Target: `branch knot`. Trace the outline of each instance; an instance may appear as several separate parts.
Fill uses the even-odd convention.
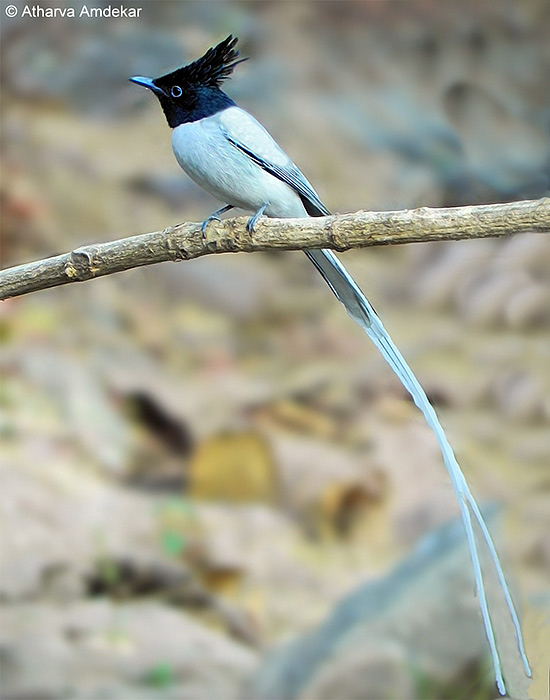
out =
[[[82,281],[94,278],[101,268],[101,262],[98,258],[96,261],[97,249],[94,245],[73,250],[69,255],[65,268],[65,275],[72,281]]]

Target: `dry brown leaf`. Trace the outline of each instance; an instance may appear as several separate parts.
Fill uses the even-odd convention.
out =
[[[262,436],[250,431],[215,436],[203,442],[197,450],[192,459],[189,473],[190,495],[197,498],[207,500],[218,500],[238,502],[257,502],[274,503],[278,498],[279,487],[272,452]]]
[[[288,399],[281,399],[262,411],[261,417],[267,424],[271,423],[300,433],[313,435],[327,439],[334,438],[338,431],[338,427],[335,421],[331,419],[328,415],[301,403]]]

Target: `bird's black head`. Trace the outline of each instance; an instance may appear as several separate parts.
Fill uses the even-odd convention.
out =
[[[239,57],[239,52],[235,49],[238,39],[230,35],[216,46],[210,49],[199,59],[169,74],[153,79],[136,76],[129,79],[153,91],[158,97],[170,127],[174,128],[184,123],[195,121],[214,114],[234,104],[233,100],[220,89],[222,82],[229,77],[236,65],[247,59]]]

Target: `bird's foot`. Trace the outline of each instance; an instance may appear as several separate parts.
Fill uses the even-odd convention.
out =
[[[265,202],[260,208],[249,220],[246,227],[248,232],[252,235],[255,231],[255,227],[258,221],[262,216],[269,205],[269,202]]]
[[[206,236],[206,231],[209,223],[214,220],[220,221],[220,215],[232,209],[234,205],[227,205],[212,213],[208,218],[203,221],[201,229],[203,238],[207,237]]]

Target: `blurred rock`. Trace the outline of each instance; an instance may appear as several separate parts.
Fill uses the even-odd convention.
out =
[[[60,101],[81,113],[114,116],[124,104],[124,94],[131,91],[127,81],[132,74],[159,76],[168,67],[181,64],[183,51],[179,42],[168,31],[161,36],[141,31],[138,22],[133,21],[133,31],[116,32],[116,42],[110,33],[114,23],[107,21],[79,23],[67,18],[34,20],[43,31],[30,32],[25,24],[8,36],[11,50],[6,55],[8,68],[3,75],[4,84],[15,94],[38,101]]]
[[[281,482],[281,506],[294,515],[308,534],[316,538],[329,536],[346,537],[355,529],[370,505],[380,499],[384,490],[378,474],[359,456],[355,458],[347,450],[323,440],[317,440],[281,431],[269,431],[269,441],[275,457]]]
[[[13,698],[45,697],[59,700],[68,697],[84,700],[102,697],[139,700],[195,700],[199,698],[237,698],[242,681],[256,665],[256,656],[250,650],[200,625],[185,614],[152,602],[117,605],[104,600],[60,605],[33,603],[4,607],[2,611],[2,646],[1,657],[3,694]]]
[[[495,261],[501,269],[515,269],[519,268],[527,270],[537,279],[545,278],[550,264],[550,242],[546,233],[527,233],[522,235],[516,235],[501,241],[499,245],[499,254]]]
[[[538,284],[532,283],[527,285],[522,289],[516,290],[507,303],[504,310],[504,318],[508,325],[514,328],[523,328],[535,326],[548,325],[550,318],[550,284]]]
[[[269,264],[267,257],[260,257],[251,267],[248,256],[237,256],[228,254],[188,261],[183,265],[162,266],[162,274],[159,268],[156,284],[164,286],[174,299],[196,302],[210,310],[238,320],[247,319],[255,316],[263,310],[267,299],[277,295],[278,291],[284,284],[281,271]],[[203,213],[205,218],[212,212],[206,208]]]
[[[514,103],[521,97],[509,89],[503,96],[497,94],[494,85],[482,85],[471,82],[459,81],[449,87],[444,99],[445,110],[450,120],[456,128],[463,146],[468,169],[482,186],[509,198],[526,197],[536,198],[544,195],[549,185],[547,178],[539,178],[545,167],[550,155],[546,130],[544,124],[525,120]]]
[[[402,545],[411,545],[420,537],[440,525],[460,511],[442,460],[435,438],[428,427],[422,423],[414,407],[407,401],[391,402],[387,399],[382,402],[383,407],[390,404],[395,412],[395,403],[401,407],[401,412],[390,420],[384,420],[372,415],[368,418],[373,435],[372,458],[383,476],[385,483],[384,493],[387,510],[388,526],[393,537]]]
[[[528,422],[542,415],[544,398],[543,389],[535,379],[526,372],[521,373],[510,371],[504,373],[498,377],[494,387],[494,392],[496,404],[502,415],[508,418],[523,422]]]
[[[462,523],[455,521],[426,537],[411,555],[388,576],[359,588],[341,601],[324,623],[311,632],[275,650],[262,665],[247,687],[246,697],[267,700],[288,700],[293,699],[328,700],[338,697],[375,700],[418,697],[419,681],[427,682],[433,687],[458,679],[487,655],[488,648],[478,609],[478,601],[473,594],[469,554],[465,543]],[[519,661],[515,659],[504,667],[511,696],[526,699],[526,684]],[[495,604],[496,582],[488,576],[490,600]],[[490,677],[482,685],[493,686]]]
[[[550,286],[547,273],[550,260],[550,245],[543,235],[526,233],[507,239],[496,241],[482,240],[427,246],[428,250],[414,251],[414,268],[408,280],[418,303],[427,308],[442,308],[451,302],[455,304],[464,319],[479,327],[499,325],[522,329],[547,325],[550,318]]]
[[[196,515],[199,526],[196,538],[191,544],[193,562],[204,572],[236,571],[254,581],[260,579],[265,583],[274,583],[278,577],[278,573],[293,566],[289,553],[289,543],[297,541],[297,534],[289,520],[275,510],[263,505],[241,505],[233,506],[220,503],[196,503]],[[269,547],[264,546],[268,538],[270,543]]]
[[[350,698],[361,700],[368,698],[372,700],[392,700],[396,698],[407,700],[415,697],[413,676],[407,670],[407,660],[403,648],[392,641],[375,639],[377,640],[360,640],[360,644],[350,648],[320,669],[318,674],[307,687],[306,694],[299,697],[315,700],[332,700],[336,698]]]
[[[359,579],[361,572],[357,561],[364,555],[365,547],[358,545],[351,564],[344,558],[348,565],[338,568],[342,552],[317,547],[304,537],[291,518],[276,510],[263,505],[230,505],[198,502],[195,506],[200,531],[189,543],[188,560],[192,561],[202,580],[215,591],[222,592],[249,620],[248,629],[257,630],[256,635],[263,643],[286,634],[288,629],[303,629],[315,623],[327,612],[327,600],[333,601]]]
[[[463,318],[472,324],[484,327],[489,327],[503,320],[505,306],[513,294],[519,292],[525,284],[530,282],[528,276],[522,270],[506,271],[494,270],[481,268],[465,276],[464,280],[456,286],[456,304]]]
[[[141,196],[146,195],[160,198],[171,208],[180,212],[183,203],[188,199],[194,197],[198,199],[203,191],[199,189],[198,193],[192,181],[179,174],[170,175],[150,173],[145,174],[132,177],[128,184],[132,191]],[[210,198],[204,195],[205,202],[210,202]]]
[[[127,470],[133,444],[129,426],[117,408],[107,386],[90,369],[90,365],[84,358],[75,356],[71,353],[50,347],[45,341],[20,348],[12,364],[12,369],[16,369],[37,390],[49,396],[57,406],[62,416],[64,429],[68,435],[77,442],[108,472],[119,476]]]
[[[15,601],[39,596],[45,591],[54,598],[71,599],[84,594],[88,579],[96,571],[97,559],[116,561],[130,556],[139,568],[144,560],[157,561],[162,558],[158,543],[156,521],[152,504],[144,497],[102,484],[97,478],[85,472],[85,467],[76,470],[56,457],[48,459],[43,453],[38,463],[29,466],[8,459],[3,467],[3,495],[1,504],[4,535],[0,556],[2,575],[0,590],[2,599]]]
[[[439,255],[436,261],[431,263],[424,269],[418,270],[415,277],[414,292],[417,302],[430,309],[443,308],[452,298],[456,287],[466,275],[479,268],[484,262],[489,261],[494,254],[495,242],[487,239],[482,240],[455,242],[437,246]]]
[[[168,417],[172,428],[178,427],[178,443],[182,446],[200,445],[201,441],[224,432],[242,430],[250,425],[246,412],[257,404],[270,398],[279,391],[276,381],[269,376],[254,377],[237,367],[208,368],[203,372],[168,373],[157,363],[145,358],[124,354],[111,360],[110,366],[106,368],[107,380],[114,391],[131,401],[137,396],[146,397],[146,403],[156,406],[156,411]]]

